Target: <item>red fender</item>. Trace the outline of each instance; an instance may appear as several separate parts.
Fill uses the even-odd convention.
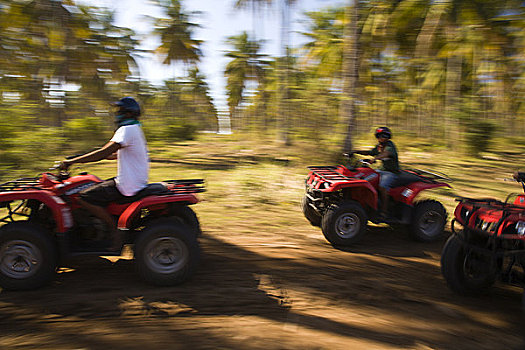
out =
[[[199,201],[197,197],[193,194],[182,194],[180,195],[156,196],[149,196],[142,199],[138,201],[131,203],[124,211],[121,215],[118,221],[118,228],[125,230],[130,228],[130,224],[132,220],[135,216],[140,214],[141,209],[150,207],[156,205],[160,205],[168,203],[179,202],[191,204],[195,204]]]
[[[398,187],[391,189],[388,193],[397,201],[409,205],[413,205],[414,200],[417,195],[421,192],[425,190],[441,187],[447,187],[452,188],[451,186],[445,183],[434,183],[418,182],[414,182],[406,186]]]
[[[377,190],[367,180],[355,179],[350,182],[346,181],[336,182],[332,183],[332,185],[328,191],[320,190],[323,192],[332,192],[340,190],[343,190],[347,188],[351,188],[351,195],[353,199],[363,204],[363,202],[375,210],[377,210],[378,197]]]
[[[56,232],[60,233],[64,233],[73,226],[73,219],[69,208],[63,200],[59,197],[54,195],[53,192],[45,190],[25,190],[21,191],[3,192],[0,196],[0,202],[16,200],[25,200],[32,199],[43,203],[51,209],[56,225]]]

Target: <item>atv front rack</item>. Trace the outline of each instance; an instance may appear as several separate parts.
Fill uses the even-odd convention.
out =
[[[307,169],[311,170],[314,175],[324,180],[329,182],[334,181],[351,180],[351,178],[340,173],[341,172],[335,171],[339,168],[336,166],[311,166]]]
[[[166,186],[170,190],[171,194],[180,194],[201,193],[206,191],[204,185],[204,179],[189,179],[187,180],[168,180],[162,181]]]
[[[516,205],[491,198],[476,199],[460,197],[455,200],[461,203],[456,209],[456,218],[452,220],[451,227],[453,233],[455,233],[454,222],[457,221],[464,226],[479,233],[491,236],[496,234],[497,238],[511,238],[515,236],[514,234],[508,234],[504,232],[500,232],[502,226],[510,216],[518,214],[521,217],[525,212],[525,207]],[[472,216],[479,210],[485,210],[483,213],[493,216],[493,220],[487,220],[481,217],[476,217],[475,222],[470,223]],[[522,235],[514,237],[521,240],[525,239]],[[466,204],[466,207],[461,206]],[[458,213],[458,207],[460,210]]]
[[[491,208],[499,210],[503,210],[507,209],[509,210],[518,209],[525,210],[524,206],[519,206],[506,201],[504,202],[494,198],[480,198],[476,199],[464,197],[456,197],[455,201],[471,205],[477,209],[482,208]]]
[[[22,178],[10,181],[0,184],[0,192],[20,191],[29,190],[40,189],[39,184],[39,177],[34,177],[32,178]]]

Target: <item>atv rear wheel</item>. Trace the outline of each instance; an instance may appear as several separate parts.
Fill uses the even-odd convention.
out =
[[[198,218],[196,214],[190,207],[186,206],[182,206],[178,205],[173,210],[175,217],[179,218],[182,222],[184,224],[189,228],[194,231],[195,235],[200,236],[202,235],[202,232]]]
[[[447,216],[446,211],[442,204],[433,200],[429,200],[418,203],[415,207],[414,213],[410,227],[410,235],[415,240],[423,242],[428,242],[435,241],[442,237],[443,234]]]
[[[326,212],[322,219],[322,232],[327,240],[334,245],[341,245],[345,246],[353,244],[359,241],[365,233],[367,224],[367,217],[365,212],[359,203],[355,201],[348,201],[338,205],[331,205]]]
[[[143,231],[140,235],[135,245],[135,257],[137,269],[140,276],[146,281],[156,285],[167,286],[176,285],[184,282],[192,276],[199,262],[200,252],[198,243],[195,233],[189,228],[178,220],[164,218],[150,223]]]
[[[315,209],[311,207],[310,203],[311,203],[310,199],[308,197],[304,196],[301,204],[303,213],[305,217],[313,226],[317,226],[317,227],[321,226],[322,217]]]
[[[0,229],[0,286],[6,289],[15,290],[21,290],[34,289],[43,286],[49,282],[54,278],[57,265],[57,253],[55,245],[50,235],[38,226],[27,222],[15,222],[4,225]]]
[[[447,241],[442,251],[441,264],[441,268],[442,274],[451,290],[462,295],[474,295],[486,292],[495,283],[496,275],[490,257],[486,255],[478,253],[464,246],[462,242],[456,235],[452,235]]]

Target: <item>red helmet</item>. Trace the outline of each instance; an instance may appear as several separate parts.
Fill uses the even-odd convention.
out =
[[[375,133],[376,138],[383,137],[389,138],[389,140],[392,136],[392,134],[389,128],[387,127],[378,127],[375,131],[374,135]]]

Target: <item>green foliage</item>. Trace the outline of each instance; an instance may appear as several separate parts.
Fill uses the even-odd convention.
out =
[[[76,151],[88,151],[91,149],[101,145],[104,141],[109,141],[110,134],[105,127],[104,119],[92,116],[86,116],[84,117],[76,118],[65,122],[63,128],[64,137],[68,144],[70,146]]]
[[[164,138],[168,141],[193,140],[194,140],[196,136],[196,132],[198,128],[195,124],[189,123],[184,123],[182,124],[171,124],[167,125],[164,134]]]
[[[487,120],[473,119],[466,123],[465,137],[467,148],[470,154],[475,156],[479,156],[483,152],[487,152],[491,145],[492,140],[495,135],[497,130],[497,126],[493,121]]]
[[[13,152],[16,144],[14,137],[15,133],[15,129],[14,126],[0,119],[0,165],[13,164],[17,159]]]
[[[178,120],[174,120],[171,123],[166,121],[154,120],[144,123],[143,128],[147,141],[164,141],[171,142],[187,140],[194,140],[197,134],[198,128],[196,124],[190,122]]]

